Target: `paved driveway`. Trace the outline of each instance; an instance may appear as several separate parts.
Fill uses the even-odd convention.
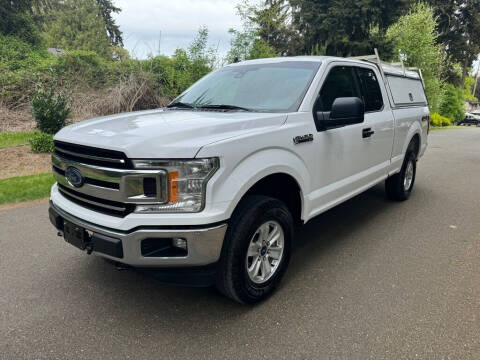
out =
[[[381,185],[322,215],[307,225],[299,235],[298,246],[286,277],[279,291],[269,300],[255,307],[242,306],[225,299],[212,289],[183,288],[166,286],[133,271],[118,271],[101,259],[83,254],[57,237],[47,218],[47,204],[43,203],[0,211],[0,359],[161,359],[178,358],[201,359],[221,358],[242,359],[324,359],[329,358],[352,359],[480,359],[480,129],[433,131],[427,154],[419,163],[416,187],[409,202],[396,203],[385,200]]]

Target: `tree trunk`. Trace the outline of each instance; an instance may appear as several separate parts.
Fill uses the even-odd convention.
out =
[[[479,64],[478,64],[476,76],[474,86],[472,95],[475,97],[476,95],[476,91],[478,83],[479,76],[480,70],[480,61],[479,59]],[[480,100],[479,98],[478,100]]]
[[[467,74],[467,64],[468,60],[465,60],[464,65],[463,63],[462,76],[462,89],[465,89],[465,81]]]

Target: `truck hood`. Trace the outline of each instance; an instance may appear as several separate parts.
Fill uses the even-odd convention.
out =
[[[104,117],[81,122],[66,127],[56,134],[55,140],[108,149],[122,151],[130,158],[194,158],[202,146],[254,131],[267,131],[268,128],[281,126],[286,120],[286,114],[273,114],[245,112],[219,112],[157,109],[148,111],[136,112]]]

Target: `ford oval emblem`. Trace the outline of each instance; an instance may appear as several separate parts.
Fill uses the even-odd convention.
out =
[[[81,187],[84,183],[85,180],[82,174],[77,168],[73,167],[68,167],[65,172],[65,177],[69,184],[70,184],[75,187]]]

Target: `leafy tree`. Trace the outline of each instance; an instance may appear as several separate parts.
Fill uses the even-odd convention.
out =
[[[198,61],[204,63],[207,67],[211,68],[215,67],[217,60],[217,50],[214,46],[209,46],[208,43],[209,31],[207,27],[203,26],[198,31],[197,35],[189,46],[188,49],[188,56],[191,61],[194,62]]]
[[[208,39],[209,33],[208,28],[202,26],[199,30],[197,35],[189,46],[188,48],[187,55],[189,62],[189,70],[192,76],[192,81],[196,81],[211,71],[216,66],[217,58],[217,52],[216,48],[208,46]]]
[[[471,76],[467,76],[465,79],[465,86],[463,90],[463,96],[465,100],[476,101],[477,101],[477,97],[472,93],[473,91],[474,86],[475,82],[475,78]]]
[[[467,70],[480,52],[480,1],[476,0],[430,0],[430,3],[434,6],[435,14],[438,18],[438,25],[437,29],[439,33],[438,41],[445,45],[445,49],[452,63],[460,63],[462,67],[461,80],[462,86],[464,86],[464,81],[467,75]]]
[[[60,10],[56,11],[52,17],[52,22],[45,25],[46,39],[48,45],[52,47],[61,48],[68,50],[75,50],[94,51],[104,58],[112,58],[112,52],[109,39],[105,30],[105,23],[102,16],[100,16],[101,10],[100,6],[93,0],[65,0]]]
[[[422,3],[415,4],[408,14],[403,16],[387,30],[387,39],[391,40],[394,45],[394,49],[395,53],[400,55],[406,66],[417,67],[421,69],[423,74],[426,86],[426,94],[432,111],[438,111],[441,102],[442,86],[440,79],[441,70],[443,63],[443,53],[441,45],[437,45],[436,22],[432,8]]]
[[[232,29],[228,30],[232,36],[231,43],[231,48],[227,56],[227,62],[243,61],[258,58],[262,58],[273,57],[277,55],[276,51],[265,39],[261,38],[258,25],[255,21],[255,12],[257,8],[251,5],[248,1],[245,1],[237,6],[237,12],[242,20],[242,30]]]
[[[252,59],[267,58],[275,57],[278,55],[274,48],[267,43],[264,39],[255,39],[249,53],[248,58],[248,59]]]

